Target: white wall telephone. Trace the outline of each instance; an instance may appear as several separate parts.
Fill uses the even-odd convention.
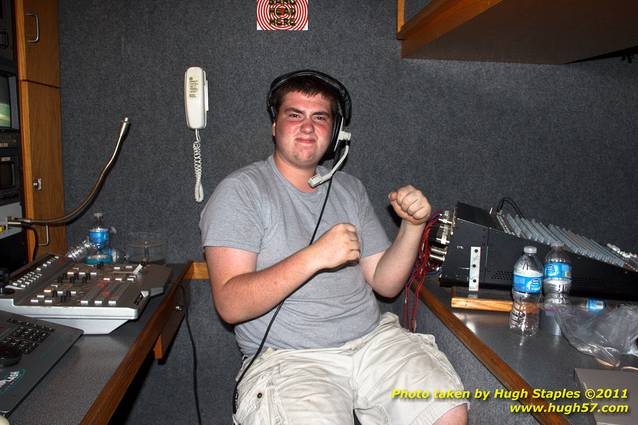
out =
[[[208,84],[205,71],[199,67],[191,67],[186,70],[184,80],[184,97],[187,126],[195,131],[195,139],[193,143],[195,182],[195,187],[194,194],[196,202],[202,202],[204,197],[203,190],[201,183],[202,166],[201,159],[201,140],[198,131],[206,127],[207,119],[207,112],[209,108],[208,101]]]

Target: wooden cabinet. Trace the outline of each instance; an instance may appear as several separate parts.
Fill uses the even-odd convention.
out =
[[[397,0],[397,38],[401,40],[401,56],[405,58],[440,59],[553,64],[562,64],[620,51],[638,46],[638,1],[630,0],[433,0],[406,22],[404,16],[405,0]]]
[[[60,113],[58,15],[58,0],[14,0],[20,105],[20,120],[23,161],[24,203],[25,216],[31,218],[52,218],[64,215],[64,201],[60,120]],[[66,236],[65,226],[50,226],[48,230],[43,226],[38,226],[39,255],[49,252],[63,255],[67,250]],[[31,253],[36,239],[29,232],[28,241],[28,248]]]
[[[58,0],[15,0],[16,26],[16,36],[18,67],[18,78],[22,81],[29,81],[56,87],[60,87],[59,56],[58,16]]]
[[[25,183],[25,213],[27,217],[42,218],[50,218],[64,216],[64,208],[63,176],[61,171],[62,155],[60,144],[60,100],[59,89],[44,85],[20,80],[20,108],[22,117],[28,117],[29,124],[21,126],[22,143],[24,160],[23,165],[23,179]],[[62,254],[66,252],[66,234],[64,226],[50,226],[48,234],[49,245],[38,248],[38,256],[47,252]],[[45,227],[40,227],[38,238],[41,245],[47,242],[47,234]],[[31,250],[33,241],[29,242],[29,253]],[[33,186],[34,181],[39,187]]]

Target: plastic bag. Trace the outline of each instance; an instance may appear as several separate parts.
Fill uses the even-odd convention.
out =
[[[600,361],[615,367],[620,366],[621,356],[630,354],[638,357],[638,348],[636,344],[638,337],[638,305],[621,305],[615,308],[601,311],[589,311],[581,306],[573,305],[563,305],[556,308],[555,316],[562,332],[572,346],[582,352],[593,356]]]

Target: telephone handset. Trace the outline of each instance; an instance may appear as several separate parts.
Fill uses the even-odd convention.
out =
[[[208,84],[205,71],[199,67],[191,67],[186,70],[184,81],[184,97],[187,126],[195,131],[195,139],[193,143],[195,182],[195,187],[194,194],[196,202],[202,202],[204,197],[203,190],[201,183],[202,166],[201,159],[201,141],[198,130],[205,129],[207,121],[207,112],[209,108],[208,101]]]

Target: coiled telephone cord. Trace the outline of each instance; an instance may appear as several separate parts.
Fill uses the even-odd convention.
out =
[[[195,129],[195,139],[193,143],[194,170],[195,178],[195,184],[194,193],[195,201],[199,203],[203,201],[204,197],[203,187],[201,183],[202,169],[201,142],[199,131],[198,129]]]

